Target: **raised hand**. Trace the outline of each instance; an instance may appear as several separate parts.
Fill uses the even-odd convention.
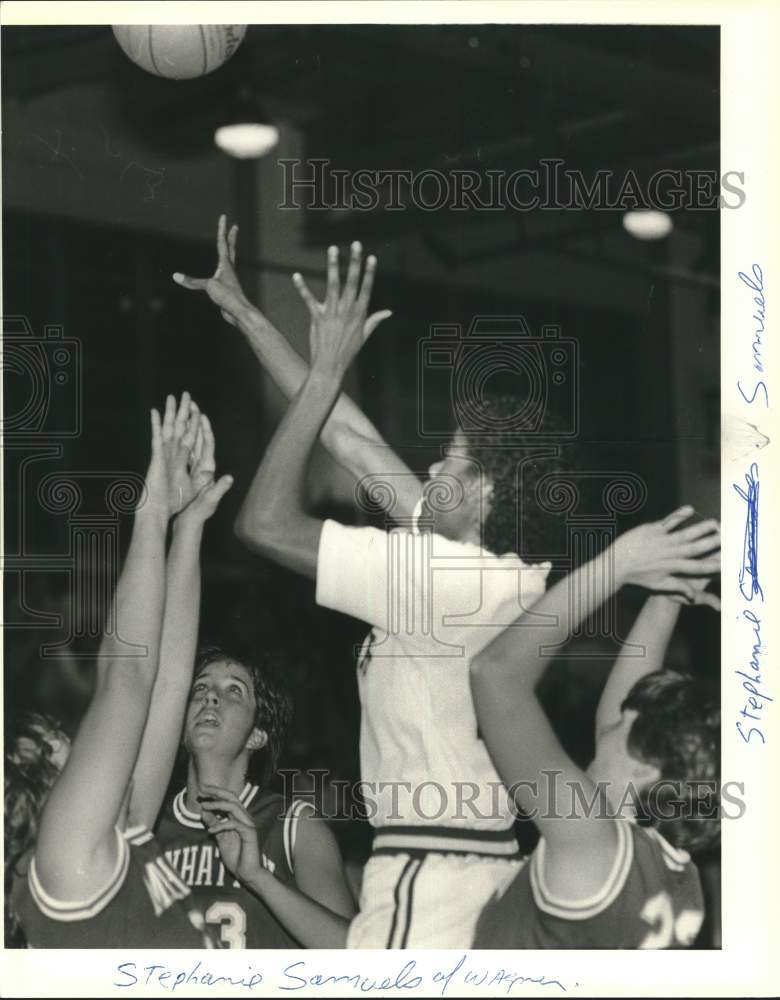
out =
[[[159,446],[161,454],[168,515],[186,521],[205,521],[214,513],[219,502],[232,484],[232,477],[224,476],[215,482],[215,443],[210,423],[186,390],[182,395],[178,407],[172,394],[167,397],[164,415],[159,431]]]
[[[189,475],[190,484],[194,495],[180,515],[182,521],[204,521],[213,515],[222,498],[234,483],[231,475],[224,475],[215,481],[215,442],[209,419],[204,413],[198,413],[198,427],[192,452],[190,456]]]
[[[137,514],[154,518],[165,527],[172,514],[169,503],[167,458],[163,443],[161,418],[158,409],[152,409],[150,413],[151,419],[151,457],[145,481],[145,493],[138,505]]]
[[[182,394],[178,407],[174,396],[167,395],[161,431],[162,447],[165,458],[169,509],[172,517],[183,510],[194,498],[196,491],[190,474],[191,458],[198,434],[200,411],[186,390]]]
[[[716,520],[707,520],[683,529],[679,526],[694,513],[692,506],[685,506],[673,512],[663,520],[642,525],[620,536],[611,548],[616,576],[618,582],[636,584],[649,590],[682,595],[691,603],[710,603],[704,589],[710,577],[720,571],[720,527]]]
[[[362,248],[360,243],[354,242],[351,247],[350,263],[344,288],[340,289],[338,247],[329,246],[327,258],[327,282],[325,302],[317,302],[300,273],[293,274],[293,281],[311,316],[310,343],[312,368],[342,376],[364,343],[380,322],[393,314],[388,310],[383,310],[366,317],[377,264],[376,256],[368,256],[362,280],[360,284]]]
[[[203,784],[199,798],[203,814],[203,820],[208,832],[215,837],[223,863],[234,877],[245,882],[251,879],[261,865],[260,852],[256,829],[252,818],[240,801],[238,796],[230,790],[217,786]]]
[[[226,215],[219,216],[217,235],[217,248],[218,262],[214,275],[209,278],[195,278],[179,272],[173,274],[173,281],[190,290],[204,290],[214,304],[218,306],[224,319],[232,325],[238,326],[238,316],[243,309],[251,308],[251,304],[245,295],[235,272],[238,226],[234,225],[227,231]]]

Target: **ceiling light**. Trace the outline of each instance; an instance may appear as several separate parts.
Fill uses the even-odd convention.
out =
[[[635,238],[643,240],[656,240],[666,237],[673,230],[673,223],[671,217],[666,213],[655,210],[633,210],[625,213],[622,220],[624,229]]]
[[[253,122],[243,122],[218,127],[214,134],[215,144],[223,151],[234,158],[243,159],[259,158],[265,155],[276,146],[279,140],[279,131],[275,126]]]

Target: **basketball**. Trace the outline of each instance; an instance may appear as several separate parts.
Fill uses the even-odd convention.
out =
[[[155,75],[177,80],[190,79],[211,73],[230,59],[241,43],[246,32],[246,25],[133,25],[112,27],[115,38],[126,55],[139,67]]]

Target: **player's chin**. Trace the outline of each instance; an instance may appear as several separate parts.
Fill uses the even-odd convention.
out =
[[[218,729],[214,727],[208,727],[196,725],[186,732],[184,738],[184,745],[187,750],[191,752],[195,750],[214,746],[218,741]]]

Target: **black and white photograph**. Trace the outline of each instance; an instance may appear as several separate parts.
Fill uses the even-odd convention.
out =
[[[778,756],[771,605],[780,582],[770,556],[778,507],[774,460],[771,295],[778,213],[773,5],[502,3],[5,4],[1,13],[2,185],[4,912],[4,996],[330,996],[771,995],[778,871],[774,842]]]

